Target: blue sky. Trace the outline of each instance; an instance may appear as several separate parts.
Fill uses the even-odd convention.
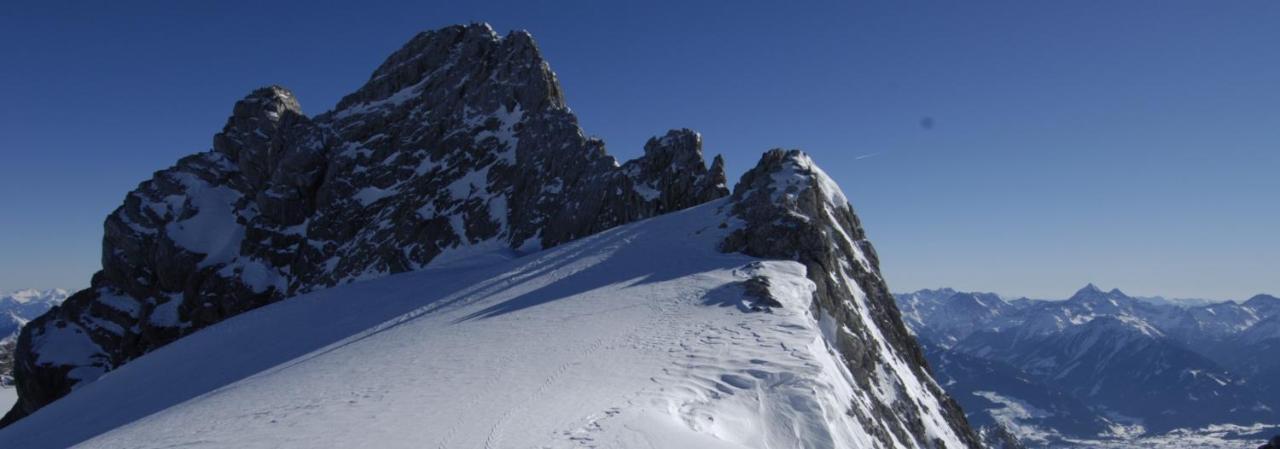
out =
[[[308,114],[323,112],[360,85],[384,58],[417,32],[456,23],[488,21],[500,32],[526,28],[537,38],[588,133],[602,137],[620,160],[637,156],[646,137],[680,126],[702,131],[707,153],[724,153],[733,180],[771,147],[803,148],[843,186],[877,246],[888,282],[895,291],[941,286],[1041,297],[1065,297],[1087,281],[1137,294],[1238,299],[1259,292],[1280,293],[1280,57],[1280,1],[1205,2],[844,2],[796,4],[735,2],[484,2],[406,2],[80,2],[7,3],[0,20],[0,255],[0,291],[29,287],[83,287],[99,265],[102,220],[136,184],[185,155],[207,149],[235,101],[256,87],[277,82],[294,90]]]

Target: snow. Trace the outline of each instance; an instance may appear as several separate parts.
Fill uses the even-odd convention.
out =
[[[474,194],[478,192],[487,193],[489,165],[482,168],[468,172],[451,183],[446,188],[450,193],[452,199],[460,200],[469,198]]]
[[[713,248],[726,231],[715,227],[720,201],[612,230],[524,257],[499,256],[481,263],[461,257],[417,271],[328,289],[273,304],[214,325],[141,357],[0,432],[0,447],[158,448],[179,446],[252,448],[285,447],[795,448],[873,447],[873,439],[848,412],[851,400],[878,393],[859,391],[810,309],[814,288],[801,264],[720,253]],[[769,277],[771,293],[784,305],[765,314],[745,308],[741,281],[757,275]],[[921,396],[919,380],[902,380],[895,391],[938,411],[937,401]],[[885,377],[911,373],[897,360]],[[925,415],[925,426],[937,433],[936,413]],[[951,445],[955,436],[939,435]]]
[[[140,311],[140,305],[136,300],[131,297],[122,295],[108,289],[99,289],[97,301],[106,305],[118,311],[123,312],[130,316],[137,317]]]
[[[657,199],[661,196],[661,192],[654,188],[649,183],[636,183],[633,190],[642,198],[646,201],[653,201]]]
[[[808,183],[812,182],[816,183],[824,195],[827,206],[831,208],[848,208],[849,202],[839,187],[807,154],[799,153],[789,158],[787,168],[776,172],[772,174],[773,180],[776,187],[775,196],[786,192],[788,187],[795,187],[798,191],[809,187]]]
[[[485,130],[476,134],[473,141],[480,142],[490,138],[495,138],[499,144],[498,159],[508,166],[516,164],[516,151],[518,143],[518,137],[514,127],[524,118],[523,107],[517,104],[515,108],[509,111],[504,107],[498,107],[490,116],[472,117],[467,118],[468,123],[475,123],[477,118],[482,122],[489,117],[495,117],[498,121],[498,127],[497,131]]]
[[[225,186],[213,186],[190,173],[174,172],[173,176],[187,188],[186,195],[197,210],[195,215],[183,220],[169,223],[165,229],[168,236],[178,245],[193,252],[207,255],[198,266],[205,267],[229,261],[237,254],[244,235],[244,227],[238,224],[235,217],[234,203],[242,196],[233,189]]]
[[[287,284],[287,279],[281,276],[275,269],[271,268],[261,261],[254,259],[245,259],[237,258],[235,262],[226,266],[219,270],[218,274],[225,277],[238,279],[255,293],[263,293],[270,289],[282,292],[286,290]]]
[[[39,365],[62,365],[75,366],[68,374],[69,378],[79,381],[94,380],[106,370],[92,365],[95,358],[103,352],[99,346],[89,337],[86,330],[74,323],[68,323],[67,326],[75,327],[72,332],[40,332],[32,337],[32,345],[38,354],[35,363]],[[54,323],[45,323],[46,329]],[[77,387],[85,384],[77,384]]]
[[[0,409],[7,410],[11,409],[13,405],[17,402],[17,394],[16,389],[12,386],[4,385],[0,387]]]
[[[995,420],[1015,434],[1021,439],[1043,443],[1051,438],[1058,437],[1057,432],[1045,432],[1026,421],[1031,420],[1050,417],[1052,413],[1038,408],[1031,404],[1013,397],[1007,396],[991,391],[976,391],[972,393],[995,404],[999,407],[987,410]]]
[[[363,206],[368,206],[382,199],[399,193],[397,189],[393,188],[384,189],[375,187],[365,187],[356,192],[352,197]]]
[[[404,88],[383,99],[355,104],[341,110],[337,111],[334,117],[339,119],[366,114],[376,111],[394,108],[419,95],[426,83],[433,79],[429,76],[426,76],[415,84]]]
[[[165,302],[157,304],[149,318],[150,323],[157,326],[168,327],[176,327],[190,325],[187,323],[181,323],[178,308],[184,298],[184,294],[173,294]]]

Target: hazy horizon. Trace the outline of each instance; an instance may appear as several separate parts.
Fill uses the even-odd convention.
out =
[[[157,2],[117,5],[12,5],[0,18],[0,42],[9,70],[0,71],[0,143],[7,169],[0,179],[0,205],[7,214],[0,237],[0,290],[84,286],[99,266],[103,220],[137,184],[186,155],[207,149],[237,100],[259,86],[278,83],[293,90],[309,115],[324,111],[361,85],[382,60],[419,31],[484,20],[499,30],[527,29],[534,35],[587,133],[601,137],[620,161],[638,156],[646,138],[683,126],[702,132],[706,155],[725,154],[731,184],[770,147],[803,148],[840,184],[866,227],[892,291],[942,287],[1041,298],[1066,297],[1087,282],[1119,288],[1130,295],[1242,300],[1259,293],[1280,294],[1280,235],[1273,224],[1280,221],[1280,148],[1280,65],[1272,48],[1280,39],[1280,4],[1268,2],[1032,5],[1021,2],[792,6],[744,3],[733,8],[675,3],[646,5],[544,4],[431,5],[397,1],[378,5],[257,4],[177,5]],[[567,7],[581,14],[556,14]]]

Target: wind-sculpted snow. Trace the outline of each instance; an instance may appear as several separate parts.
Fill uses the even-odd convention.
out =
[[[279,86],[258,89],[236,104],[223,130],[214,137],[212,150],[186,157],[139,185],[105,221],[102,270],[94,276],[91,287],[75,294],[62,308],[33,322],[18,340],[16,375],[22,398],[2,422],[8,424],[135,358],[200,329],[283,298],[338,285],[421,269],[436,261],[452,261],[503,248],[506,257],[550,247],[632,221],[693,206],[728,194],[721,160],[706,166],[697,132],[676,129],[646,144],[643,157],[621,164],[605,152],[602,141],[586,137],[565,103],[558,83],[527,32],[500,37],[483,23],[423,32],[390,57],[361,89],[343,99],[333,111],[307,118],[291,92]]]
[[[831,316],[812,306],[819,290],[806,266],[794,261],[760,259],[716,250],[732,229],[720,228],[733,204],[724,199],[506,261],[481,265],[445,265],[307,294],[257,309],[184,338],[124,366],[0,432],[0,447],[160,448],[181,446],[254,448],[311,447],[777,448],[932,447],[933,443],[912,438],[880,439],[893,432],[879,426],[908,416],[879,416],[866,406],[889,394],[901,394],[891,408],[937,403],[938,398],[914,390],[878,391],[904,373],[889,365],[876,371],[881,380],[865,387],[830,337]],[[764,291],[778,306],[761,311],[746,288],[752,279],[766,279]],[[944,425],[936,437],[951,447],[963,447]]]

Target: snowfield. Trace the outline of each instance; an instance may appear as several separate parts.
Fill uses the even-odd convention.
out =
[[[496,262],[492,257],[461,258],[420,271],[325,290],[276,303],[209,327],[112,371],[0,432],[0,447],[191,448],[361,447],[380,448],[809,448],[872,447],[872,439],[847,412],[855,390],[850,374],[829,346],[809,307],[814,287],[801,264],[720,253],[714,248],[728,230],[718,228],[723,200],[622,227],[552,249]],[[767,311],[753,311],[740,282],[757,275],[769,277],[771,292],[783,306]]]

